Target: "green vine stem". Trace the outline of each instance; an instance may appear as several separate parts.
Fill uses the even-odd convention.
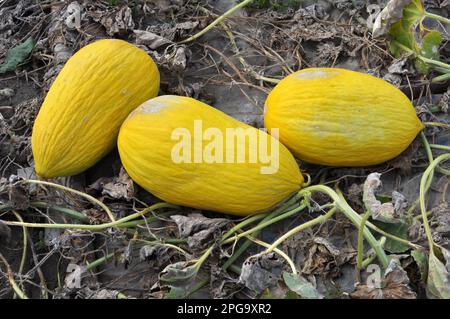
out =
[[[419,245],[413,243],[407,240],[388,233],[384,231],[368,221],[366,221],[365,225],[369,228],[375,231],[383,236],[399,242],[410,247],[410,248],[418,250],[423,250],[423,247]]]
[[[33,254],[33,259],[35,259],[34,250],[32,244],[27,228],[23,226],[22,228],[23,232],[23,243],[22,254],[18,272],[20,274],[24,273],[23,272],[24,267],[26,259],[28,247],[30,247]],[[42,296],[44,299],[48,299],[48,294],[47,285],[45,281],[44,275],[40,268],[36,269],[41,282],[41,292]],[[19,222],[23,222],[23,220],[20,214],[14,210],[12,210],[12,212],[15,216]],[[17,296],[16,292],[13,297],[15,300]],[[30,239],[30,246],[28,246],[29,244],[28,243]],[[35,260],[36,265],[37,261]]]
[[[433,155],[431,149],[431,147],[427,140],[425,135],[422,130],[420,134],[421,140],[427,155],[428,160],[430,164],[433,162]],[[408,210],[406,214],[409,218],[409,219],[413,219],[411,217],[413,213],[420,201],[420,195],[414,202]],[[429,179],[426,184],[426,191],[428,190],[431,185],[431,183],[433,176],[433,172],[432,172]],[[442,173],[442,168],[441,171]]]
[[[97,267],[111,260],[119,252],[124,250],[122,248],[121,250],[108,254],[93,261],[87,264],[86,269],[88,271],[94,270]],[[159,245],[170,246],[170,247],[179,251],[184,254],[186,254],[186,252],[177,246],[169,244],[164,242],[158,241],[149,241],[137,239],[136,241],[151,245]]]
[[[22,253],[21,259],[18,272],[20,274],[22,274],[24,268],[27,255],[28,241],[28,235],[26,227],[22,227],[23,244]],[[18,220],[19,222],[23,222],[23,220],[21,216],[15,211],[13,211],[13,213]],[[16,299],[17,298],[17,294],[15,293],[13,297],[13,299]]]
[[[176,213],[178,213],[175,211],[169,211],[165,212],[162,212],[157,215],[159,216],[153,216],[146,218],[120,223],[120,224],[115,227],[119,228],[131,228],[142,225],[145,225],[154,221],[159,220],[163,217],[167,217]],[[177,239],[172,239],[175,240],[179,240]]]
[[[428,159],[430,163],[433,161],[433,157],[431,147],[423,131],[420,133],[422,141],[424,145]],[[442,174],[449,175],[450,175],[450,171],[442,168],[438,166],[437,168],[436,166],[436,171]],[[433,174],[431,175],[431,178],[433,178]],[[427,122],[430,123],[432,122]]]
[[[435,149],[442,150],[450,152],[450,146],[443,145],[437,144],[429,144],[431,148]]]
[[[303,176],[306,177],[306,178],[302,186],[302,188],[304,188],[310,186],[312,180],[311,176],[307,173],[303,173]]]
[[[248,230],[233,237],[223,241],[223,245],[229,243],[239,238],[255,232],[260,230],[278,221],[289,217],[302,210],[306,208],[306,204],[301,206],[293,209],[283,214],[276,217],[272,217],[262,221],[260,224]],[[387,233],[369,222],[366,223],[366,226],[376,231],[384,236],[400,242],[414,249],[422,250],[424,248],[419,245],[417,245],[397,236]],[[224,266],[226,270],[226,268],[235,261],[234,255],[229,259],[228,259]],[[318,220],[312,220],[312,224],[318,223],[326,219],[321,215]],[[300,230],[312,225],[304,224],[300,226]],[[242,245],[244,252],[248,246]],[[385,240],[385,239],[381,241],[382,244]],[[300,196],[296,196],[297,199]],[[365,263],[363,261],[363,266]],[[330,216],[332,215],[330,212]]]
[[[448,69],[450,70],[450,65],[439,61],[424,57],[420,55],[417,55],[417,59],[418,58],[427,63],[433,65],[438,66],[443,68]]]
[[[437,66],[445,69],[450,71],[450,65],[442,62],[424,57],[418,54],[411,49],[402,44],[397,41],[393,41],[395,44],[396,45],[406,52],[412,54],[423,61],[429,64]]]
[[[448,75],[449,71],[448,73],[449,70],[448,69],[437,66],[434,66],[434,70],[442,74],[443,75]]]
[[[305,194],[310,193],[316,191],[326,194],[335,202],[336,208],[349,218],[352,223],[357,227],[359,227],[361,223],[361,216],[352,209],[343,196],[339,191],[339,194],[329,187],[324,185],[314,185],[301,190],[298,194]],[[389,260],[386,254],[383,249],[367,227],[365,227],[363,231],[364,237],[368,241],[369,245],[373,248],[381,264],[385,268],[387,268],[389,264]]]
[[[115,218],[109,208],[103,203],[94,197],[80,191],[61,185],[55,183],[37,180],[24,180],[21,182],[25,183],[43,185],[49,186],[69,192],[73,193],[85,198],[91,202],[97,205],[103,209],[107,214],[113,223],[115,220]]]
[[[30,206],[35,208],[50,209],[60,212],[72,218],[85,222],[89,222],[89,217],[82,213],[69,208],[63,207],[45,202],[43,201],[32,201],[34,202],[30,202]],[[14,208],[10,206],[6,205],[0,205],[0,211],[6,211],[11,210]]]
[[[280,220],[290,217],[306,208],[308,206],[306,205],[300,205],[300,206],[293,209],[281,215],[275,217],[274,218],[272,214],[267,216],[269,218],[265,218],[261,223],[254,227],[250,229],[236,235],[223,241],[222,244],[227,244],[232,242],[240,238],[245,236],[254,234],[254,232],[258,231]]]
[[[259,215],[254,215],[244,219],[243,221],[238,224],[235,225],[222,236],[222,241],[226,239],[232,235],[238,230],[256,221],[264,218],[266,216],[263,214],[257,214]]]
[[[361,220],[360,226],[358,229],[358,236],[357,255],[357,268],[359,269],[363,269],[363,229],[364,229],[370,215],[370,210],[366,211]]]
[[[449,24],[450,24],[450,19],[446,18],[442,16],[425,11],[424,14],[425,17],[428,17],[444,23]]]
[[[423,250],[423,247],[419,245],[413,243],[409,241],[391,234],[390,234],[379,228],[370,222],[366,221],[365,225],[369,228],[388,238],[389,238],[404,244],[414,249]],[[342,199],[343,197],[342,193],[338,189],[337,192]]]
[[[433,78],[432,78],[431,82],[435,83],[438,82],[444,82],[450,79],[450,72],[446,73],[435,77]]]
[[[246,236],[247,240],[224,264],[222,267],[225,270],[229,268],[237,273],[240,273],[240,269],[233,269],[236,268],[233,264],[236,259],[244,252],[246,251],[249,245],[253,242],[262,246],[267,247],[270,245],[259,240],[252,236],[247,234],[239,233],[240,237]],[[195,266],[197,273],[203,264],[212,252],[214,247],[215,246],[211,246],[204,252],[200,258],[195,261]],[[288,263],[293,273],[297,275],[297,270],[291,258],[286,254],[282,251],[278,249],[274,250],[274,251],[284,258]],[[281,212],[283,207],[269,214],[259,216],[265,217],[261,223],[261,224],[268,221],[277,214]],[[249,218],[232,228],[235,232],[242,228],[244,224],[250,224]],[[209,280],[207,279],[198,283],[197,288],[189,293],[192,293],[199,289],[208,284]],[[222,241],[225,242],[231,242],[234,238],[228,238],[228,240],[224,240],[226,236],[230,237],[232,233],[229,231],[223,236]],[[257,236],[259,233],[259,231],[254,231],[253,234]],[[252,222],[258,219],[251,219]]]
[[[55,205],[51,204],[41,201],[34,201],[30,203],[30,206],[38,208],[47,209],[51,209],[55,210],[75,219],[85,222],[89,222],[89,217],[82,213],[68,208]]]
[[[115,227],[120,227],[124,223],[139,217],[157,209],[168,208],[177,208],[178,206],[173,205],[166,203],[158,203],[146,208],[141,211],[127,216],[113,222],[105,223],[97,225],[75,224],[41,223],[18,222],[8,221],[2,221],[4,224],[14,226],[23,226],[33,228],[52,228],[71,229],[75,229],[96,231],[100,231],[108,228]]]
[[[363,233],[365,238],[369,244],[375,252],[381,264],[385,269],[389,264],[389,260],[385,253],[384,249],[379,243],[373,236],[370,231],[368,227],[365,227]],[[340,200],[338,206],[343,213],[351,220],[357,228],[361,222],[361,216],[355,212],[345,200],[342,193],[338,190],[338,196]],[[342,208],[343,207],[346,209],[342,210]]]
[[[99,266],[107,262],[112,259],[115,255],[115,253],[111,253],[107,255],[97,259],[87,265],[86,270],[89,271],[90,271]]]
[[[217,18],[210,24],[202,30],[194,35],[186,39],[179,42],[180,44],[184,44],[192,41],[195,40],[203,35],[213,28],[229,16],[238,10],[244,7],[253,1],[254,0],[245,0],[233,7]]]
[[[273,220],[275,217],[286,209],[289,211],[290,207],[296,202],[296,198],[291,198],[283,205],[279,208],[273,212],[265,215],[263,214],[260,215],[263,219],[258,225],[257,227],[264,224],[267,224],[268,221]],[[227,260],[222,267],[225,270],[232,266],[235,261],[245,252],[252,243],[247,237],[247,240],[233,253],[231,257],[227,259]],[[240,237],[239,238],[236,236],[232,238],[228,238],[234,233],[228,232],[222,238],[222,244],[229,242],[237,241]],[[254,237],[258,236],[260,231],[256,227],[250,230],[243,233],[250,234]],[[236,231],[239,228],[235,228]]]
[[[192,261],[196,263],[195,264],[196,272],[198,272],[203,264],[205,262],[212,252],[214,248],[214,245],[210,247],[201,255],[201,257],[196,260],[194,260]]]
[[[294,196],[281,206],[277,209],[271,213],[267,214],[263,214],[255,215],[245,219],[241,222],[235,225],[235,226],[222,236],[221,244],[227,244],[235,241],[242,237],[245,237],[251,235],[257,235],[259,230],[263,228],[268,226],[273,219],[277,218],[277,215],[284,211],[294,203],[298,199]],[[223,269],[227,269],[233,266],[234,261],[243,253],[244,253],[251,243],[251,241],[248,237],[247,240],[225,263],[222,267]],[[205,251],[199,259],[193,261],[197,270],[198,271],[202,265],[213,251],[214,246],[211,246]],[[258,220],[262,218],[264,219],[257,226],[247,231],[238,234],[232,237],[229,236],[241,229],[245,226]],[[288,212],[292,214],[292,211],[298,212],[307,206],[299,207]]]
[[[222,267],[222,269],[227,270],[227,269],[232,267],[234,263],[243,253],[247,251],[247,250],[251,245],[252,244],[251,240],[247,239],[225,262]],[[259,235],[259,231],[255,233],[256,236]]]
[[[439,156],[434,160],[433,160],[425,171],[421,179],[420,186],[420,206],[422,217],[423,223],[429,244],[430,254],[434,253],[435,244],[432,236],[431,229],[429,224],[426,210],[425,197],[428,181],[432,179],[434,169],[436,168],[439,163],[444,161],[450,159],[450,153],[448,154],[444,154]]]
[[[336,207],[332,207],[326,214],[322,215],[302,224],[293,228],[284,234],[270,245],[266,250],[265,253],[269,253],[274,250],[274,249],[288,238],[297,233],[303,230],[318,224],[322,223],[328,219],[333,216],[336,211]]]
[[[364,269],[368,267],[368,265],[372,264],[376,257],[376,255],[377,254],[373,253],[362,262],[362,269]],[[379,242],[380,242],[381,247],[384,247],[386,241],[386,237],[382,236],[384,237],[381,237]]]
[[[295,197],[297,200],[303,196],[308,197],[310,192],[315,191],[320,191],[330,196],[334,201],[336,205],[336,209],[341,210],[358,228],[362,218],[348,205],[342,195],[342,194],[339,195],[330,188],[323,185],[317,185],[315,186],[311,186],[301,190]],[[255,231],[262,229],[275,222],[284,218],[291,216],[297,212],[302,210],[307,207],[306,203],[277,217],[264,221],[257,226],[233,237],[223,241],[222,244],[226,244]],[[371,246],[375,251],[383,267],[387,267],[389,262],[387,257],[383,249],[367,228],[364,228],[363,234]],[[388,234],[377,228],[373,225],[368,223],[367,227],[376,228],[381,233],[383,233],[410,246],[417,247],[417,246],[405,240],[392,235]],[[320,219],[309,221],[312,223],[316,223],[326,219],[325,215],[317,217]],[[300,227],[307,227],[312,225],[304,224]]]
[[[423,124],[427,126],[433,126],[442,127],[448,129],[450,129],[450,124],[438,122],[424,122]]]

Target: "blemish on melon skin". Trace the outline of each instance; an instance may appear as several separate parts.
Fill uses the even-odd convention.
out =
[[[125,88],[121,90],[120,93],[123,96],[131,98],[133,97],[133,93],[127,89],[125,89]]]
[[[127,118],[128,120],[140,114],[152,114],[157,113],[167,106],[169,106],[168,104],[163,102],[147,101],[142,104],[137,108],[130,113]]]
[[[142,104],[140,108],[139,106],[139,111],[146,114],[153,113],[157,113],[162,109],[168,106],[168,104],[161,102],[151,101],[153,102]]]
[[[299,72],[298,74],[294,75],[294,78],[298,80],[308,80],[318,78],[322,78],[322,79],[326,78],[330,78],[335,76],[334,72],[319,70],[313,70],[311,71],[307,71]]]
[[[141,114],[154,114],[159,112],[165,108],[169,107],[173,107],[176,101],[173,100],[173,96],[168,95],[166,96],[162,96],[151,99],[145,102],[133,111],[132,111],[128,117],[129,118],[131,118],[136,115]]]

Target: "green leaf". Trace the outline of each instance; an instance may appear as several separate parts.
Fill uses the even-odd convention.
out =
[[[419,53],[420,48],[416,40],[416,29],[420,22],[423,18],[424,14],[423,7],[421,11],[416,2],[418,1],[412,1],[409,5],[404,8],[403,13],[403,18],[392,24],[389,34],[393,40],[391,43],[391,52],[398,58],[405,50],[400,46],[398,44],[402,45],[407,48],[416,53]]]
[[[434,59],[438,59],[439,57],[439,50],[438,52],[439,47],[442,42],[442,36],[440,32],[435,30],[432,30],[427,33],[426,33],[422,39],[422,47],[420,53],[423,56],[427,58]]]
[[[412,0],[410,4],[406,6],[405,7],[403,11],[403,16],[402,20],[403,22],[408,28],[417,26],[417,25],[424,16],[425,12],[423,5],[421,0]]]
[[[29,55],[33,49],[35,45],[34,40],[30,37],[24,42],[13,48],[9,49],[6,55],[4,63],[0,65],[0,74],[11,71],[14,71],[20,63],[22,63]]]
[[[162,285],[160,286],[170,288],[169,292],[165,297],[171,299],[176,299],[185,298],[195,291],[204,286],[205,282],[203,281],[197,276],[199,271],[197,264],[189,265],[189,263],[183,261],[168,265],[159,275],[159,281]]]
[[[292,274],[287,272],[283,272],[283,278],[285,283],[290,290],[296,293],[300,296],[305,299],[322,299],[323,297],[318,293],[316,289],[311,283],[301,276]]]
[[[373,225],[374,224],[383,230],[388,233],[404,239],[408,240],[408,225],[405,223],[385,223],[378,221],[373,221]],[[392,239],[387,238],[384,247],[384,249],[391,253],[403,253],[409,250],[409,246]]]
[[[423,36],[421,46],[418,50],[418,54],[422,55],[424,57],[436,60],[440,59],[439,58],[439,53],[438,49],[442,41],[442,37],[441,33],[435,30],[431,30]],[[422,73],[427,73],[431,67],[427,63],[416,57],[415,64],[416,68]]]
[[[390,50],[395,57],[399,58],[405,50],[400,46],[402,45],[413,52],[417,52],[417,46],[415,38],[414,33],[410,31],[408,27],[404,25],[403,20],[399,20],[392,25],[390,33],[391,39],[390,46]]]
[[[441,262],[438,257],[436,257],[434,253],[430,253],[429,260],[429,268],[427,282],[427,294],[429,298],[446,299],[450,299],[450,274],[445,264]]]
[[[159,279],[161,282],[172,283],[180,283],[192,280],[197,275],[198,271],[196,264],[189,266],[187,266],[186,262],[178,262],[173,264],[168,265],[160,274]]]
[[[428,255],[424,252],[417,250],[411,251],[411,255],[415,261],[419,268],[419,270],[421,275],[421,279],[424,283],[426,281],[428,269]]]

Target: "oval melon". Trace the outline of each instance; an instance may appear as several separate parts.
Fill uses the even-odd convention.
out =
[[[37,176],[45,178],[74,175],[85,170],[94,164],[114,147],[121,124],[132,110],[148,99],[157,95],[159,88],[159,72],[151,57],[142,50],[122,40],[104,39],[90,44],[82,48],[69,59],[53,83],[40,109],[34,124],[32,135],[32,148]]]
[[[266,211],[285,199],[301,187],[303,179],[298,166],[292,154],[273,137],[262,131],[240,122],[208,105],[191,98],[175,96],[160,96],[146,102],[131,113],[121,127],[118,139],[118,148],[123,165],[130,177],[138,184],[161,199],[170,203],[201,209],[241,215],[246,215]],[[260,140],[267,148],[267,154],[259,144]],[[251,136],[259,136],[258,143]],[[268,156],[260,156],[260,152]],[[278,154],[274,150],[278,147]]]
[[[405,150],[424,126],[417,117],[415,110],[409,99],[397,88],[378,78],[358,72],[336,68],[310,68],[293,73],[277,84],[266,99],[264,120],[266,128],[280,128],[279,140],[290,149],[296,157],[310,163],[334,166],[364,166],[378,164],[396,157]]]

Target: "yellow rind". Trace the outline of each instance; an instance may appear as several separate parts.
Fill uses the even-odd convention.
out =
[[[399,89],[380,79],[363,73],[336,68],[310,68],[293,73],[277,84],[266,100],[264,121],[267,128],[280,128],[279,140],[290,149],[296,157],[310,163],[334,166],[367,166],[381,163],[396,157],[407,148],[424,126],[418,118],[411,102]]]
[[[260,168],[265,165],[259,160],[255,163],[204,163],[174,163],[172,159],[172,149],[179,140],[171,138],[173,131],[178,128],[186,128],[194,137],[194,120],[202,120],[203,133],[207,128],[218,128],[225,137],[227,128],[247,128],[256,129],[234,119],[210,106],[191,98],[175,96],[161,96],[148,101],[132,112],[122,126],[118,138],[118,147],[122,163],[130,177],[138,184],[161,199],[170,203],[190,207],[239,215],[247,215],[266,211],[285,199],[301,187],[303,179],[295,159],[285,147],[279,143],[279,170],[273,174],[261,174]],[[267,136],[271,146],[276,141],[274,137]],[[247,140],[245,146],[247,151],[250,145]],[[224,144],[224,155],[227,148]],[[209,143],[204,140],[203,145]]]
[[[50,178],[77,174],[92,166],[115,146],[120,126],[130,112],[146,100],[157,95],[159,88],[159,72],[151,57],[142,50],[122,40],[104,39],[90,44],[82,48],[69,59],[53,83],[41,107],[34,124],[32,136],[32,147],[36,173],[42,178]]]

